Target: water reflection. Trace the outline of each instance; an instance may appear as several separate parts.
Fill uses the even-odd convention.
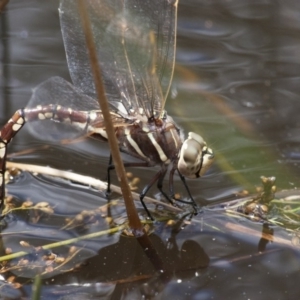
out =
[[[2,272],[6,271],[7,278],[16,275],[14,285],[19,284],[19,293],[28,298],[31,293],[28,280],[41,271],[44,279],[43,294],[47,299],[67,299],[71,295],[96,299],[103,297],[121,297],[125,299],[145,297],[161,299],[167,297],[187,298],[192,297],[212,297],[230,299],[243,291],[250,297],[257,299],[264,299],[265,295],[273,295],[274,290],[282,296],[285,288],[291,287],[298,279],[297,271],[300,266],[300,257],[299,246],[296,242],[296,235],[292,236],[290,230],[297,219],[288,226],[276,226],[274,217],[280,214],[272,213],[272,209],[279,209],[279,202],[285,207],[293,199],[297,202],[294,194],[289,194],[282,200],[275,194],[275,204],[268,214],[260,215],[258,210],[254,211],[256,217],[264,217],[254,219],[249,217],[252,211],[243,216],[239,213],[242,203],[248,208],[253,201],[274,201],[274,180],[266,181],[270,194],[263,191],[251,200],[247,199],[206,209],[190,220],[186,218],[171,222],[156,222],[149,230],[150,239],[159,255],[163,259],[165,268],[163,273],[158,273],[135,239],[124,232],[106,234],[100,237],[90,238],[67,245],[44,250],[39,247],[58,241],[65,241],[71,238],[109,229],[111,224],[107,222],[108,211],[104,209],[99,210],[99,193],[83,186],[74,188],[52,178],[42,177],[21,173],[15,177],[15,182],[9,187],[10,193],[16,197],[11,201],[16,209],[19,205],[23,205],[29,194],[24,193],[24,187],[30,183],[32,187],[30,196],[34,206],[43,199],[43,194],[38,195],[37,190],[43,191],[47,185],[47,199],[54,212],[50,214],[43,214],[36,220],[36,210],[12,211],[4,220],[8,226],[2,229],[2,243],[6,252],[9,248],[14,253],[25,250],[29,253],[2,265]],[[117,224],[127,219],[123,203],[119,202],[110,212],[110,217]],[[72,220],[77,220],[82,211],[95,213],[93,218],[85,218],[75,224]],[[293,207],[285,208],[286,218],[278,219],[278,224],[290,220]],[[12,300],[16,294],[15,290],[10,291],[5,288]],[[283,281],[282,273],[292,276],[288,281]],[[70,209],[66,209],[65,204],[69,203]],[[105,197],[102,205],[107,206]],[[51,256],[61,262],[51,260]],[[140,213],[144,212],[140,206]]]
[[[215,201],[231,199],[233,194],[248,185],[254,190],[261,175],[276,176],[278,188],[297,188],[299,172],[299,123],[298,119],[299,103],[299,3],[295,0],[290,0],[283,3],[272,1],[195,1],[189,0],[180,2],[179,11],[177,60],[178,64],[173,87],[175,97],[167,101],[167,109],[187,132],[196,127],[217,152],[217,164],[208,176],[199,183],[191,184],[192,194],[199,194],[198,198]],[[170,231],[162,230],[154,233],[153,237],[161,252],[168,256],[174,275],[156,297],[161,299],[172,298],[224,299],[297,299],[300,262],[297,234],[293,235],[280,226],[270,226],[224,214],[220,210],[206,211],[193,219],[191,224],[176,234],[173,251],[165,240],[171,238]],[[10,111],[1,118],[6,120],[18,107],[25,106],[30,96],[30,89],[51,76],[58,75],[69,79],[56,14],[58,4],[53,1],[38,4],[48,6],[37,10],[32,8],[34,3],[13,1],[9,7],[9,37],[11,52],[11,77],[7,93],[11,96]],[[81,267],[82,272],[64,274],[46,282],[49,286],[44,286],[44,295],[50,299],[67,299],[70,292],[86,298],[116,295],[122,295],[126,298],[137,297],[157,286],[156,282],[150,285],[151,267],[140,252],[136,254],[140,264],[134,263],[136,247],[129,237],[115,237],[112,244],[88,244],[87,248],[93,250],[84,252],[93,256],[88,258],[89,265]],[[23,156],[23,161],[46,163],[50,162],[54,166],[83,172],[82,164],[95,176],[104,177],[104,157],[108,155],[105,149],[99,162],[98,144],[82,144],[72,149],[68,148],[59,156],[57,151],[43,152]],[[67,196],[61,194],[63,187],[56,196],[47,195],[47,200],[55,203],[56,218],[61,219],[66,209],[75,214],[87,203],[92,203],[90,208],[96,207],[96,202],[82,201],[90,198],[85,192],[78,200],[71,190]],[[116,250],[127,255],[129,263],[121,268],[122,274],[134,274],[137,281],[130,278],[130,285],[120,281],[98,282],[103,279],[120,280],[118,269],[121,259],[115,255]],[[28,195],[23,196],[25,185],[20,181],[20,186],[12,184],[8,189],[24,202]],[[28,148],[29,137],[25,132],[15,140],[15,150]],[[14,235],[3,240],[6,247],[11,241],[14,248],[24,235]],[[18,231],[25,227],[21,219],[13,219],[10,225]],[[21,291],[25,295],[30,295],[31,286],[26,281]],[[139,175],[145,183],[151,175],[143,171]],[[66,284],[82,285],[88,283],[89,287],[71,287]],[[112,260],[108,265],[103,255],[109,255]],[[46,221],[43,227],[43,236],[49,226]],[[65,233],[56,231],[59,237],[66,238]],[[141,283],[147,282],[151,287],[144,286],[141,293]],[[50,187],[44,185],[39,191],[43,192]],[[68,236],[81,234],[71,230]],[[138,278],[139,270],[147,278]],[[48,15],[51,7],[53,20]],[[17,299],[20,294],[9,294]],[[295,214],[293,206],[289,213]],[[241,175],[243,179],[232,176]]]

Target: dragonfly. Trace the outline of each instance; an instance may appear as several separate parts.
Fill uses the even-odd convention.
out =
[[[178,173],[189,195],[189,201],[180,200],[192,205],[195,210],[197,206],[184,179],[202,177],[212,164],[214,156],[213,152],[199,134],[189,132],[186,140],[182,131],[164,109],[172,80],[175,61],[177,14],[178,0],[87,0],[86,2],[106,94],[110,107],[110,111],[119,145],[121,151],[140,160],[136,163],[124,163],[125,166],[142,166],[151,167],[159,165],[160,169],[140,193],[140,200],[149,217],[153,219],[143,200],[146,194],[155,183],[162,194],[173,204],[175,199],[173,184],[174,173]],[[0,199],[4,198],[4,176],[8,144],[26,123],[31,124],[35,133],[41,136],[49,135],[55,138],[72,138],[78,135],[88,135],[108,141],[102,113],[97,100],[96,93],[77,2],[73,0],[61,0],[59,10],[60,21],[68,65],[72,83],[60,77],[52,77],[36,87],[26,108],[18,110],[3,127],[0,132]],[[163,181],[169,171],[169,194],[163,191]],[[114,167],[110,159],[108,170],[108,192],[110,184],[110,172]]]

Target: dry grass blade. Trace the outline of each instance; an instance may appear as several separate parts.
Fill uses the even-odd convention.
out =
[[[122,224],[124,225],[117,226],[113,228],[106,230],[100,231],[90,234],[84,235],[79,237],[66,240],[54,243],[49,244],[44,246],[42,246],[42,249],[46,250],[55,248],[72,244],[76,243],[80,241],[95,238],[106,235],[113,234],[120,231],[124,230],[127,226],[126,224]],[[0,262],[6,261],[24,256],[28,254],[30,252],[25,251],[21,251],[19,252],[2,256],[0,258]]]
[[[11,162],[7,162],[7,168],[10,169],[14,168],[33,173],[37,173],[39,174],[62,178],[68,180],[89,186],[90,186],[96,189],[102,190],[106,190],[107,186],[107,183],[95,178],[67,171],[52,168],[45,166],[41,166],[29,164],[17,163]],[[145,197],[144,200],[147,203],[151,203],[155,205],[163,206],[167,210],[174,213],[182,213],[183,211],[181,208],[170,205],[170,204],[159,201],[150,197]],[[122,194],[120,187],[111,184],[111,190],[119,194]],[[133,200],[139,201],[140,197],[138,193],[132,192]]]

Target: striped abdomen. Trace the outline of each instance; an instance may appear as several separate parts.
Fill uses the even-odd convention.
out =
[[[116,113],[111,112],[111,116],[116,129],[116,134],[120,147],[122,151],[148,162],[153,165],[162,163],[168,164],[177,157],[183,141],[179,135],[179,130],[171,118],[167,116],[166,120],[158,119],[147,120],[144,116],[140,115],[135,118],[127,119]],[[61,124],[67,124],[74,128],[83,135],[86,134],[91,134],[106,140],[107,138],[102,114],[100,110],[88,111],[78,111],[58,105],[49,105],[45,106],[38,106],[34,108],[19,109],[0,131],[2,142],[0,140],[0,160],[5,158],[6,152],[6,146],[26,122],[33,122],[49,120]],[[51,127],[45,127],[46,130],[51,132]]]

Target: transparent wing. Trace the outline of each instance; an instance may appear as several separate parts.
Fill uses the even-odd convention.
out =
[[[26,108],[34,108],[39,105],[43,106],[51,104],[64,106],[76,110],[100,110],[99,106],[98,101],[86,95],[79,89],[61,77],[56,76],[48,79],[40,84],[35,88],[34,88],[32,96],[27,105]]]
[[[108,99],[113,106],[119,108],[121,103],[128,115],[142,107],[149,117],[153,115],[161,114],[169,89],[172,78],[174,63],[177,1],[172,0],[86,0],[93,33]],[[71,0],[61,0],[60,11],[60,19],[69,68],[74,85],[91,97],[95,98],[95,90],[87,52],[85,45],[85,40],[78,11],[77,1]]]
[[[92,133],[94,128],[104,128],[103,119],[98,102],[93,99],[71,84],[62,78],[58,77],[52,77],[39,85],[34,89],[30,100],[24,111],[29,126],[32,133],[38,137],[48,140],[68,140]],[[116,126],[122,123],[126,123],[126,119],[113,112],[111,114],[112,120]],[[88,114],[92,111],[96,111],[99,117],[92,122]],[[44,116],[50,116],[49,118]]]

